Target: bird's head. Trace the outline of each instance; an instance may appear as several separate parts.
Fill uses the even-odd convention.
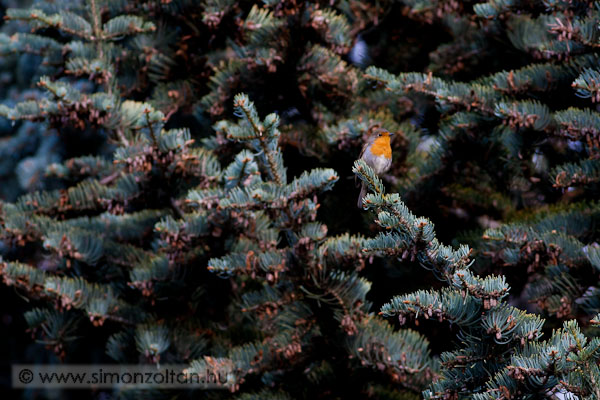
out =
[[[383,156],[391,160],[392,153],[391,144],[391,139],[392,133],[385,129],[379,128],[374,128],[367,140],[368,147],[371,153],[376,156]]]
[[[393,133],[388,131],[388,130],[381,128],[375,128],[371,133],[368,138],[367,141],[372,144],[375,143],[390,143],[390,140],[393,134]]]

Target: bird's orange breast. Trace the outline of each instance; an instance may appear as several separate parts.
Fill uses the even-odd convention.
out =
[[[373,143],[371,147],[371,153],[376,156],[383,156],[386,158],[391,158],[392,151],[390,144],[390,136],[383,136],[376,139]]]

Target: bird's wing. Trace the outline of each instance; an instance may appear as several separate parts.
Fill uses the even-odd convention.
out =
[[[367,141],[366,143],[364,143],[360,154],[359,157],[359,159],[363,159],[364,154],[369,144]],[[355,186],[357,187],[361,186],[361,181],[355,174]]]
[[[362,159],[367,148],[369,144],[367,141],[366,143],[364,143],[360,154],[359,157],[359,159]]]

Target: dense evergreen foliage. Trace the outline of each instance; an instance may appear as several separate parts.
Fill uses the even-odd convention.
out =
[[[3,323],[12,339],[1,345],[11,354],[7,363],[62,363],[187,364],[191,371],[230,369],[232,390],[84,393],[94,397],[289,399],[341,398],[432,399],[524,399],[557,398],[600,399],[600,188],[600,2],[492,0],[488,2],[428,0],[337,1],[127,0],[0,0],[0,199],[0,273],[2,277]],[[365,139],[376,126],[394,132],[392,168],[381,177],[358,157]],[[369,186],[363,209],[357,209],[355,178]]]

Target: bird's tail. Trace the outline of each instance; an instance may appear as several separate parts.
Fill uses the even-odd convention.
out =
[[[367,193],[367,187],[364,182],[361,182],[361,188],[357,204],[358,208],[362,209],[363,207],[363,199]]]

